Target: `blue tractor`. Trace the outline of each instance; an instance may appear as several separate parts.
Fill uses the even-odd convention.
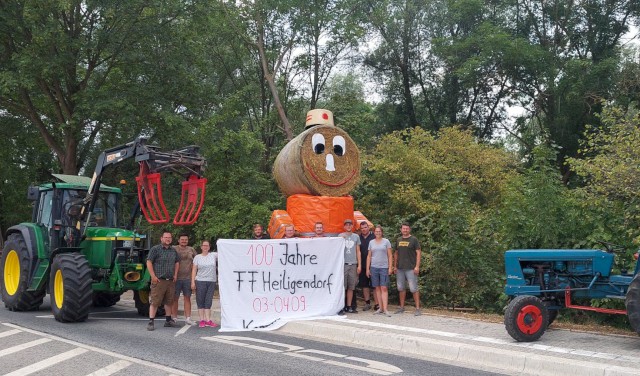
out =
[[[622,267],[619,275],[611,275],[615,260],[614,249],[609,243],[604,243],[607,251],[599,250],[553,249],[549,250],[510,250],[505,253],[506,285],[505,292],[511,299],[505,311],[505,325],[508,333],[517,341],[526,342],[534,341],[540,338],[548,327],[555,319],[560,309],[566,308],[577,309],[614,314],[626,314],[634,330],[640,334],[640,277],[637,273],[640,260],[636,262],[636,266],[634,272],[629,272]],[[572,299],[592,299],[611,298],[625,301],[626,310],[611,309],[572,304]]]

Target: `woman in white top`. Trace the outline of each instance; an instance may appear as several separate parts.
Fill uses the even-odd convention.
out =
[[[211,310],[216,281],[217,252],[209,252],[211,245],[209,241],[205,240],[201,245],[202,253],[195,256],[193,260],[193,264],[191,282],[192,288],[196,293],[196,300],[199,317],[199,328],[210,327],[215,327],[219,326],[211,320]]]
[[[374,231],[375,239],[371,240],[369,244],[369,251],[366,263],[366,275],[371,278],[371,285],[375,289],[374,293],[378,302],[380,302],[380,308],[373,314],[384,314],[390,317],[388,310],[388,296],[389,276],[393,273],[392,251],[390,241],[383,237],[383,231],[381,226],[377,225]]]

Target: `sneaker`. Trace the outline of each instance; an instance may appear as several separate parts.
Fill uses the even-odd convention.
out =
[[[340,310],[337,314],[337,315],[342,316],[345,314],[345,310],[344,309]]]
[[[196,323],[192,321],[190,317],[188,317],[187,319],[186,317],[185,324],[188,325],[196,325]]]
[[[372,313],[375,315],[378,315],[383,313],[384,312],[380,309],[378,309]]]
[[[164,324],[164,327],[179,327],[179,326],[176,321],[172,320],[168,321],[167,320]]]
[[[395,314],[401,314],[405,312],[405,308],[403,307],[399,307],[395,312]]]
[[[414,316],[420,316],[421,314],[421,313],[420,309],[416,309],[414,313]]]
[[[149,322],[147,326],[147,330],[149,331],[153,331],[155,329],[154,326],[154,322]]]
[[[367,311],[371,309],[371,305],[367,303],[367,304],[364,305],[363,310],[363,311]]]
[[[373,308],[373,309],[377,311],[381,309],[380,308],[379,304],[375,304]]]
[[[358,313],[358,311],[352,307],[349,307],[348,311],[346,312],[351,313]]]
[[[217,324],[211,320],[210,320],[206,322],[206,326],[214,328],[219,326],[217,325],[219,324]]]
[[[199,323],[199,328],[204,328],[206,326],[206,322],[204,320],[200,320]]]
[[[389,317],[393,316],[387,311],[385,311],[384,314],[385,315],[388,317]]]

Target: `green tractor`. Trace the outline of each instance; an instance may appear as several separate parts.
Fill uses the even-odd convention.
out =
[[[149,305],[148,295],[150,279],[146,266],[149,239],[133,230],[137,215],[142,212],[150,224],[169,223],[169,217],[162,198],[160,175],[166,171],[179,173],[186,178],[182,185],[182,197],[179,209],[173,220],[174,225],[186,225],[194,223],[202,207],[206,180],[202,177],[206,163],[196,147],[192,146],[176,151],[163,152],[147,144],[145,139],[138,139],[133,142],[104,151],[100,156],[92,178],[54,174],[55,181],[35,187],[29,187],[28,198],[34,202],[31,222],[18,224],[6,230],[6,240],[0,258],[0,290],[4,304],[9,310],[20,311],[38,310],[46,293],[50,294],[51,308],[55,319],[61,322],[75,322],[87,320],[91,306],[108,307],[117,303],[124,291],[133,290],[136,308],[141,315],[148,315]],[[141,167],[137,182],[138,200],[128,223],[123,226],[117,222],[122,193],[120,189],[101,184],[102,173],[107,167],[121,162],[134,157]]]

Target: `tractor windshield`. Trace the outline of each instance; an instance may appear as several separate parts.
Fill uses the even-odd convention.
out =
[[[93,211],[89,224],[90,227],[117,227],[117,211],[118,197],[116,193],[100,192]],[[64,191],[64,197],[63,202],[68,203],[68,206],[81,204],[88,191],[82,190],[74,190],[70,189]]]

